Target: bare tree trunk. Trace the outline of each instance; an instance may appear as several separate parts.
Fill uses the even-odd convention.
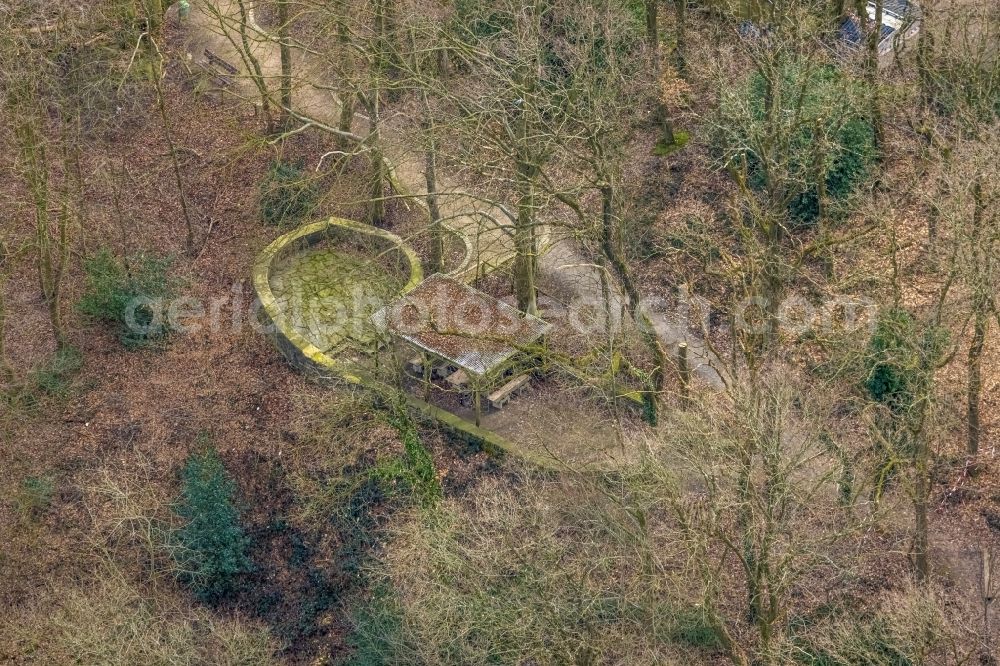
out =
[[[49,209],[51,198],[48,157],[43,139],[38,128],[33,125],[34,119],[27,119],[17,129],[21,152],[26,168],[25,176],[35,209],[35,240],[39,288],[49,313],[52,330],[58,348],[62,349],[67,343],[67,336],[63,324],[61,312],[61,300],[62,284],[69,255],[69,204],[66,191],[60,202],[60,211],[57,220],[58,231],[54,248]],[[63,137],[64,146],[68,146],[67,138]],[[34,109],[27,109],[25,113],[31,113]]]
[[[369,143],[372,171],[370,182],[370,202],[368,218],[369,223],[375,226],[384,226],[386,216],[386,164],[381,148],[381,121],[380,117],[382,88],[387,78],[391,65],[387,29],[387,17],[389,0],[375,0],[374,28],[375,32],[375,60],[371,77],[372,84],[370,92],[365,96],[365,105],[370,121]]]
[[[753,531],[753,519],[751,505],[752,451],[740,451],[740,470],[738,488],[739,509],[737,518],[739,531],[741,536],[742,556],[746,582],[747,604],[747,621],[754,624],[758,622],[762,614],[761,603],[761,593],[759,573],[759,560],[757,556]]]
[[[678,72],[681,76],[686,76],[687,72],[687,33],[686,29],[687,25],[687,0],[674,0],[676,20],[676,35],[675,58],[676,67]]]
[[[60,208],[57,220],[57,236],[54,248],[51,233],[49,216],[38,211],[36,221],[36,239],[38,246],[39,276],[42,295],[48,310],[52,329],[58,349],[64,348],[68,343],[67,335],[63,324],[61,308],[62,285],[69,254],[68,242],[69,210],[67,201],[63,200],[60,204]],[[44,201],[48,203],[47,192]]]
[[[650,49],[654,52],[658,50],[659,40],[658,13],[658,0],[644,0],[646,35],[647,43]]]
[[[931,16],[932,3],[922,3],[921,8],[921,26],[918,37],[916,60],[920,94],[920,103],[924,110],[929,110],[933,98],[932,89],[932,64],[934,44],[932,32],[933,26]]]
[[[188,205],[178,153],[172,134],[169,116],[162,87],[163,63],[161,55],[157,46],[150,36],[146,36],[151,48],[148,49],[151,60],[151,75],[156,95],[157,104],[162,124],[165,139],[168,145],[168,151],[171,158],[174,176],[186,229],[186,250],[189,255],[195,255],[195,236],[194,227]]]
[[[355,111],[356,96],[352,91],[341,95],[341,107],[338,128],[341,132],[350,133],[352,128]],[[345,137],[341,137],[342,148],[349,144],[349,140]]]
[[[49,292],[46,297],[50,318],[58,349],[62,349],[68,346],[68,337],[62,317],[62,290],[70,249],[69,245],[70,203],[64,199],[60,205],[60,211],[57,222],[58,238],[56,250],[58,254],[52,267]]]
[[[370,119],[370,132],[367,140],[369,145],[372,171],[370,177],[368,223],[377,226],[384,226],[386,219],[386,193],[385,182],[387,177],[385,160],[381,148],[380,97],[380,92],[377,88],[370,93],[366,106]]]
[[[602,223],[601,246],[603,253],[626,293],[628,310],[653,358],[655,366],[650,375],[648,386],[643,396],[647,420],[654,425],[658,422],[659,401],[664,389],[667,355],[651,322],[641,308],[641,297],[632,279],[630,270],[621,254],[618,227],[614,211],[614,191],[612,185],[606,184],[601,187],[602,203]]]
[[[681,395],[682,403],[686,406],[690,405],[690,391],[691,375],[688,352],[688,346],[687,342],[678,342],[677,357],[678,372],[681,384]]]
[[[915,529],[913,547],[914,564],[918,581],[927,582],[930,576],[928,507],[930,498],[930,473],[927,446],[924,433],[920,433],[916,436],[921,440],[918,444],[919,451],[915,465],[915,481],[913,502],[915,519]]]
[[[665,146],[672,146],[676,144],[676,137],[666,102],[661,95],[657,98],[655,113],[655,119],[659,126],[661,137],[661,143]],[[650,51],[651,65],[653,69],[655,79],[659,82],[662,75],[662,69],[660,61],[660,54],[658,49]]]
[[[926,416],[929,409],[928,403],[933,384],[933,376],[936,359],[930,357],[922,351],[918,371],[922,378],[919,391],[914,393],[914,404],[912,408],[917,411],[907,415],[911,422],[904,435],[909,438],[909,442],[902,442],[912,447],[913,455],[913,476],[914,538],[912,548],[914,566],[918,582],[925,583],[930,580],[929,541],[929,507],[932,487],[931,478],[932,454],[929,435],[926,431]],[[940,322],[940,303],[937,316],[933,325],[937,326]]]
[[[783,235],[779,224],[772,221],[762,230],[764,244],[761,271],[754,284],[754,293],[763,318],[760,335],[754,333],[753,358],[760,355],[777,341],[780,328],[780,306],[785,292],[784,267],[780,243]]]
[[[375,67],[377,71],[391,79],[398,73],[399,63],[397,59],[398,50],[393,48],[391,32],[395,22],[395,8],[392,0],[375,0],[375,24],[376,42],[375,46],[376,58]]]
[[[938,237],[939,222],[941,217],[941,212],[940,201],[944,200],[948,195],[950,186],[944,179],[939,177],[937,185],[937,197],[932,201],[927,214],[928,252],[932,261],[936,261],[937,257]]]
[[[673,146],[677,143],[673,125],[666,105],[661,99],[657,106],[657,119],[660,127],[661,137],[661,141],[664,146]],[[657,78],[659,78],[659,67],[657,64]],[[658,54],[654,56],[658,61]]]
[[[5,294],[5,290],[8,277],[8,264],[11,260],[11,253],[5,242],[0,239],[0,384],[10,384],[14,382],[15,374],[7,358],[5,345],[7,312]]]
[[[26,148],[29,153],[28,168],[33,173],[29,174],[35,206],[35,240],[37,256],[37,265],[39,288],[45,302],[48,307],[51,299],[51,282],[53,270],[49,215],[48,211],[49,201],[49,185],[45,151],[41,144],[34,144],[30,148]]]
[[[658,0],[644,0],[646,27],[647,48],[654,77],[658,83],[661,77],[661,70],[659,40],[658,9]],[[665,104],[662,99],[657,99],[656,120],[660,126],[663,145],[674,145],[676,140]]]
[[[425,179],[427,192],[426,199],[430,220],[430,269],[435,272],[442,272],[444,268],[444,239],[438,200],[436,166],[436,141],[434,133],[433,123],[430,119],[428,109],[424,124],[424,129],[428,134],[428,143],[425,155]]]
[[[989,319],[991,301],[987,292],[988,286],[982,283],[983,279],[977,279],[973,289],[974,330],[973,339],[968,352],[968,391],[967,398],[968,434],[967,449],[970,456],[978,453],[981,433],[980,412],[981,392],[982,388],[981,363]],[[974,250],[980,263],[993,260],[988,257],[982,257],[979,246],[981,240],[985,203],[983,195],[982,178],[978,177],[973,185],[972,242],[978,246]]]
[[[514,162],[515,177],[518,196],[518,210],[514,233],[515,249],[514,284],[519,310],[533,315],[537,314],[537,297],[535,280],[537,248],[535,233],[536,213],[536,195],[539,165],[535,164],[533,139],[530,132],[528,115],[532,112],[529,100],[533,97],[538,86],[538,72],[529,65],[516,75],[525,99],[521,107],[515,111],[513,134],[515,143]]]
[[[439,79],[444,80],[448,79],[451,72],[451,68],[449,52],[448,48],[439,47],[436,52],[436,73]]]
[[[337,5],[336,36],[339,47],[340,77],[344,83],[341,88],[340,97],[341,105],[338,129],[343,132],[351,132],[358,97],[350,86],[350,82],[354,75],[354,61],[351,52],[351,36],[346,22],[347,4],[344,0],[339,0]],[[349,140],[341,136],[340,141],[342,149],[346,150],[349,144]]]
[[[425,166],[426,202],[430,219],[429,231],[430,237],[430,269],[435,272],[444,272],[444,238],[438,201],[437,184],[437,143],[433,115],[428,92],[428,85],[422,85],[420,90],[423,116],[421,120],[421,128],[427,142],[425,150]],[[414,32],[410,32],[410,47],[413,54],[411,67],[418,80],[424,80]],[[441,75],[440,71],[436,74]]]
[[[259,60],[253,55],[248,32],[249,13],[244,0],[235,0],[240,14],[239,28],[241,48],[236,49],[251,73],[250,77],[258,91],[261,102],[261,109],[267,130],[270,134],[276,129],[271,111],[272,105],[270,95]],[[223,32],[228,36],[228,30]],[[230,39],[235,48],[235,42]]]
[[[867,52],[865,62],[866,79],[869,85],[870,103],[870,111],[874,134],[874,140],[876,151],[880,156],[885,147],[885,138],[884,119],[881,108],[881,101],[878,66],[879,53],[878,48],[881,37],[881,26],[883,18],[883,0],[875,0],[875,12],[874,25],[867,25],[867,9],[862,1],[859,16],[867,31]]]
[[[514,232],[516,253],[514,282],[519,310],[533,315],[537,314],[537,298],[535,280],[535,256],[537,252],[534,230],[535,219],[536,175],[534,165],[522,158],[518,161],[516,168],[519,197],[517,218]]]
[[[981,364],[988,320],[988,313],[984,303],[977,302],[974,318],[974,335],[968,354],[967,426],[968,430],[967,449],[969,455],[977,455],[979,448],[981,433],[980,408],[982,385]]]
[[[143,4],[147,21],[147,30],[151,35],[158,36],[160,32],[162,25],[164,13],[164,6],[162,0],[143,0]]]
[[[661,141],[664,146],[671,146],[676,145],[676,137],[674,132],[673,125],[666,111],[665,106],[661,104],[658,112],[660,124],[661,136],[662,137]]]
[[[826,145],[826,138],[823,123],[817,119],[814,128],[813,140],[816,148],[814,161],[815,175],[817,190],[817,225],[823,246],[820,251],[820,259],[823,264],[826,275],[832,279],[834,275],[834,265],[833,254],[827,245],[829,237],[829,218],[828,214],[829,202],[827,183],[826,153],[824,149]]]
[[[282,128],[288,128],[291,119],[290,114],[292,106],[292,72],[291,51],[288,32],[289,26],[288,0],[277,0],[278,31],[281,77],[280,78],[280,100],[282,109],[279,122]]]
[[[5,348],[6,323],[7,315],[6,303],[4,291],[6,284],[6,278],[0,284],[0,385],[13,383],[15,377],[14,372],[7,358]]]

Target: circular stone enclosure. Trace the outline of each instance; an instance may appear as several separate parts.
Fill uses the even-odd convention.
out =
[[[424,278],[420,261],[414,250],[400,238],[390,232],[346,219],[334,217],[303,226],[276,239],[258,257],[253,269],[253,284],[265,319],[283,355],[297,368],[325,376],[344,375],[333,356],[352,343],[362,345],[372,341],[368,318],[371,311],[385,301],[412,290]]]

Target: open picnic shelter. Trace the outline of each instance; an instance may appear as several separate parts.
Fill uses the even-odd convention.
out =
[[[513,393],[529,383],[530,377],[527,373],[510,375],[516,369],[529,370],[536,343],[551,329],[551,325],[539,318],[522,312],[495,297],[448,276],[435,274],[428,277],[409,293],[374,313],[372,319],[377,329],[416,353],[407,363],[408,370],[421,374],[427,387],[431,379],[442,377],[448,385],[471,396],[478,424],[482,413],[481,396],[486,392],[493,407],[501,407]]]

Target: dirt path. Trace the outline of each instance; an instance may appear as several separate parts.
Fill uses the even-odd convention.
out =
[[[694,377],[715,390],[724,390],[725,384],[719,370],[723,366],[720,360],[704,343],[701,337],[693,332],[697,327],[691,318],[698,315],[694,312],[687,313],[686,309],[673,310],[666,303],[647,303],[645,308],[651,322],[667,353],[672,356],[676,353],[681,342],[688,345],[688,362]],[[603,310],[604,297],[599,269],[581,256],[570,239],[554,242],[542,258],[540,284],[542,289],[550,288],[559,293],[572,292],[572,300],[601,305],[592,311],[599,312]],[[616,316],[623,311],[624,299],[617,290],[612,290],[610,309]],[[566,306],[573,307],[573,302],[566,302]],[[617,319],[613,324],[618,325]]]
[[[467,250],[464,261],[450,275],[468,282],[510,261],[514,255],[513,222],[508,211],[458,187],[439,169],[438,183],[439,205],[444,225],[463,240]],[[540,269],[553,279],[569,287],[577,299],[597,303],[603,302],[599,269],[581,257],[571,240],[556,240],[543,228],[539,235]],[[191,60],[200,60],[206,47],[235,66],[244,60],[224,33],[221,21],[238,40],[238,7],[230,0],[218,0],[208,5],[219,11],[218,16],[201,3],[191,15],[184,44]],[[425,207],[426,187],[423,151],[411,143],[402,131],[392,131],[391,117],[382,128],[382,147],[395,193]],[[338,126],[342,104],[332,90],[335,86],[317,87],[316,82],[330,81],[329,74],[309,55],[298,50],[294,54],[293,71],[298,72],[293,99],[296,112],[332,127]],[[682,342],[687,342],[694,375],[715,389],[723,388],[718,361],[698,338],[662,308],[650,312],[654,327],[670,353]],[[276,80],[280,74],[280,56],[277,45],[255,21],[251,10],[248,24],[252,39],[251,50],[267,80]],[[369,131],[369,120],[357,113],[351,132],[365,137]],[[235,82],[241,95],[252,100],[257,94],[248,77]],[[620,310],[620,295],[613,293],[613,310]]]
[[[463,263],[451,272],[452,276],[467,281],[474,279],[480,269],[502,266],[514,256],[512,222],[502,208],[483,201],[453,184],[446,175],[438,179],[439,206],[444,226],[464,240],[467,251]],[[221,0],[210,4],[220,13],[216,15],[202,3],[190,17],[185,44],[190,59],[200,61],[206,47],[231,64],[239,67],[243,59],[223,32],[222,20],[232,35],[238,40],[238,7],[232,2]],[[396,194],[425,208],[426,188],[423,151],[406,141],[402,132],[391,132],[391,118],[383,123],[381,148],[390,172],[390,180]],[[297,72],[294,84],[294,107],[299,114],[333,127],[338,126],[342,103],[330,89],[316,86],[315,81],[328,81],[329,77],[315,60],[300,50],[293,55],[293,71]],[[255,22],[251,10],[248,23],[252,55],[259,62],[264,78],[276,81],[280,74],[280,55],[276,43],[269,41],[268,33]],[[239,94],[252,100],[258,95],[250,80],[246,78],[234,82]],[[369,134],[369,120],[357,113],[351,131],[361,137]]]

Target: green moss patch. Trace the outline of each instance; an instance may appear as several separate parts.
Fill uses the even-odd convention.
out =
[[[651,152],[652,155],[660,157],[667,156],[683,148],[690,141],[690,136],[688,132],[680,131],[674,133],[674,143],[667,143],[662,139],[658,141]]]

